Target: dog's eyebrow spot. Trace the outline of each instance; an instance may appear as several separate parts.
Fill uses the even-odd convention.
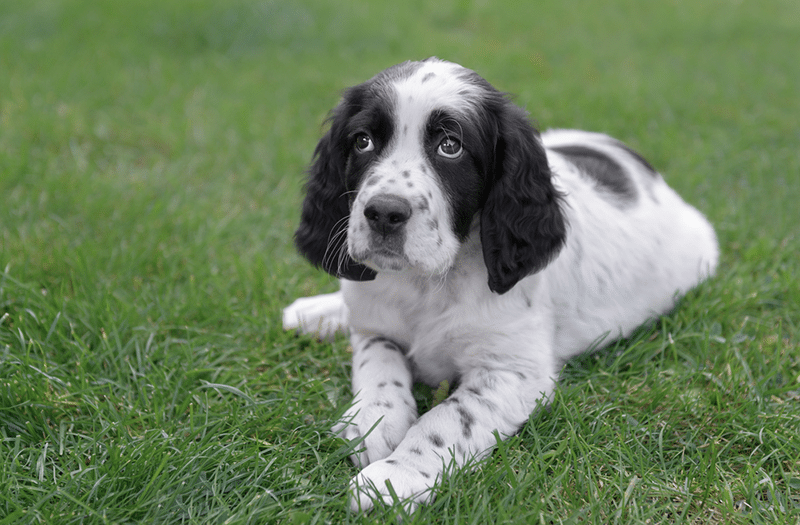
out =
[[[432,72],[430,72],[428,73],[422,77],[421,82],[421,83],[425,83],[433,78],[437,77],[436,76],[436,74]]]

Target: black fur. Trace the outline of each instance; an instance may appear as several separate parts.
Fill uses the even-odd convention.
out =
[[[657,177],[658,173],[652,165],[644,158],[637,152],[622,142],[614,139],[612,139],[611,142],[618,147],[625,151],[649,172],[651,176]]]
[[[347,169],[353,146],[352,121],[357,115],[368,121],[367,116],[363,115],[364,103],[368,91],[364,84],[347,91],[342,101],[334,110],[330,118],[331,127],[315,148],[315,160],[309,170],[305,188],[306,194],[303,204],[300,223],[295,235],[295,242],[298,249],[311,263],[340,278],[359,281],[372,280],[377,275],[374,271],[356,262],[347,253],[346,236],[350,206],[350,198],[348,192],[353,190],[347,179]]]
[[[541,270],[555,258],[565,242],[567,225],[561,206],[562,197],[553,185],[545,151],[538,137],[538,133],[529,122],[526,113],[502,96],[489,105],[489,111],[496,120],[497,138],[495,145],[494,178],[481,214],[481,239],[485,264],[488,270],[488,283],[491,290],[501,294],[511,289],[520,279]]]
[[[581,145],[570,145],[553,147],[553,150],[565,156],[572,163],[580,169],[582,174],[595,180],[598,186],[616,196],[615,202],[622,206],[634,204],[638,197],[636,187],[630,178],[630,174],[618,163],[602,151]]]
[[[491,158],[494,147],[495,137],[485,129],[484,123],[449,114],[445,111],[434,111],[428,118],[425,137],[425,148],[429,162],[434,168],[448,199],[454,234],[461,242],[468,236],[473,218],[485,201],[487,189],[492,176]],[[446,137],[455,138],[463,144],[466,153],[455,161],[442,159],[436,152],[439,142]]]

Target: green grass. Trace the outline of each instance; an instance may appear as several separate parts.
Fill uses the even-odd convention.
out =
[[[347,342],[327,344],[281,332],[280,308],[297,296],[333,290],[336,282],[305,264],[292,248],[303,172],[339,91],[398,61],[436,55],[471,66],[529,110],[542,127],[578,127],[612,133],[642,151],[686,198],[705,212],[717,227],[723,254],[718,277],[691,293],[672,314],[612,348],[567,364],[553,403],[475,468],[453,473],[437,491],[436,501],[405,520],[409,523],[797,523],[800,518],[800,140],[800,4],[788,0],[679,2],[539,2],[503,8],[488,2],[322,2],[29,0],[0,2],[0,523],[354,523],[391,520],[397,510],[380,508],[365,518],[348,513],[345,487],[356,471],[346,459],[347,448],[327,431],[349,401]],[[434,394],[419,388],[416,396],[427,405]]]

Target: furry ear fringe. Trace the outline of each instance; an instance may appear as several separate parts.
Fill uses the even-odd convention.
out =
[[[528,121],[524,112],[505,99],[500,110],[495,166],[495,179],[481,214],[481,237],[484,259],[489,274],[488,283],[491,290],[500,294],[507,292],[521,279],[544,268],[557,256],[566,239],[567,222],[562,209],[562,196],[553,185],[545,151],[538,137],[538,133]]]
[[[346,242],[349,214],[349,204],[344,179],[344,171],[346,161],[342,118],[341,111],[338,107],[333,116],[331,128],[320,141],[315,150],[315,159],[309,170],[305,187],[306,193],[302,208],[300,223],[295,234],[295,243],[300,253],[316,266],[339,278],[362,281],[374,279],[376,275],[374,271],[356,262],[348,255]]]

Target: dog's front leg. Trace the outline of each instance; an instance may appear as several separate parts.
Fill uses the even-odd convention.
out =
[[[333,431],[349,440],[362,440],[351,458],[357,466],[364,467],[391,454],[404,437],[408,429],[417,420],[417,407],[411,392],[412,375],[409,363],[398,345],[385,337],[363,334],[354,330],[350,337],[353,350],[352,371],[352,388],[355,400]]]
[[[344,302],[341,291],[332,293],[299,298],[283,310],[282,315],[283,326],[284,330],[298,330],[302,333],[314,334],[321,339],[328,340],[333,340],[336,334],[346,332],[348,323],[348,309]]]
[[[549,363],[526,364],[515,363],[511,368],[477,368],[462,377],[460,386],[450,397],[421,417],[408,431],[399,446],[385,459],[372,463],[353,479],[352,488],[352,510],[365,510],[371,508],[376,500],[393,503],[392,492],[401,499],[409,498],[409,508],[413,509],[418,503],[426,503],[432,498],[431,489],[437,479],[441,479],[445,468],[453,459],[458,467],[472,458],[479,458],[486,454],[496,442],[495,433],[504,438],[517,432],[540,402],[546,401],[554,386],[555,368]],[[387,482],[391,483],[392,491],[388,489]]]

